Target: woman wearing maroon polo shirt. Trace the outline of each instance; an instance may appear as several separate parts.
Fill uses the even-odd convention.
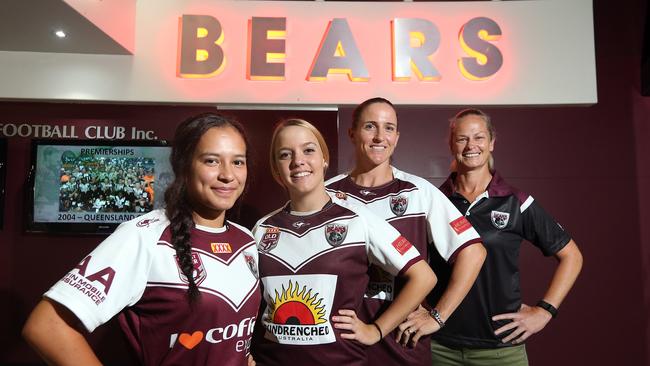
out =
[[[453,158],[452,173],[440,189],[465,216],[479,233],[487,250],[487,257],[474,285],[459,307],[446,322],[445,326],[432,336],[432,361],[434,365],[529,365],[523,342],[532,335],[542,330],[557,313],[558,308],[576,280],[582,265],[582,256],[576,244],[560,225],[530,196],[507,184],[493,167],[492,153],[495,143],[495,132],[488,115],[477,109],[469,109],[459,112],[450,122],[450,147]],[[540,249],[545,256],[555,256],[559,263],[548,289],[536,306],[529,306],[522,302],[519,285],[518,256],[522,240],[528,240]],[[430,322],[435,320],[413,314],[410,320],[400,325],[400,329],[406,329],[419,319]],[[434,265],[434,269],[444,289],[447,275]]]

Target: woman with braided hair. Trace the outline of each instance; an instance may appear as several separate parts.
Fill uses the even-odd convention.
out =
[[[140,363],[146,365],[198,365],[213,364],[239,366],[254,364],[249,355],[250,341],[260,301],[256,246],[251,232],[227,219],[227,211],[237,204],[247,185],[248,161],[248,145],[243,128],[238,122],[216,114],[204,114],[186,120],[177,127],[170,161],[176,177],[165,193],[166,209],[153,211],[121,225],[92,252],[48,291],[31,314],[23,330],[24,337],[50,365],[100,365],[99,361],[84,336],[119,313],[120,324]]]

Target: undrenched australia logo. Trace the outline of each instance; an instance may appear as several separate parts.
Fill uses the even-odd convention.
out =
[[[346,237],[347,233],[347,225],[337,224],[329,224],[325,226],[325,236],[327,241],[330,245],[335,247],[341,245],[344,241]]]
[[[331,302],[336,284],[336,276],[324,275],[327,277],[318,279],[311,275],[299,275],[303,280],[290,279],[294,276],[280,276],[273,278],[266,277],[264,285],[267,290],[267,306],[263,322],[267,331],[265,337],[270,340],[284,344],[295,344],[300,345],[332,343],[336,340],[331,326],[328,320],[331,309]],[[311,281],[312,277],[317,281]]]
[[[395,196],[390,198],[390,208],[393,213],[397,216],[401,216],[402,215],[406,212],[408,205],[408,198],[404,196],[400,195],[399,196]]]

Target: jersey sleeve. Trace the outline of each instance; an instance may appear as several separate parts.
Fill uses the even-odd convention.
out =
[[[136,303],[142,295],[146,286],[148,274],[151,265],[152,255],[151,244],[155,245],[155,239],[152,244],[143,233],[147,228],[138,229],[133,221],[122,224],[94,250],[43,295],[61,304],[73,312],[89,332],[110,319],[124,308]]]
[[[406,238],[401,235],[399,231],[382,219],[364,207],[359,207],[354,209],[363,222],[366,229],[367,237],[366,247],[370,262],[378,266],[395,277],[404,272],[413,264],[422,259],[417,249]]]
[[[428,225],[427,229],[430,241],[435,247],[441,257],[448,261],[453,261],[455,257],[464,247],[481,241],[480,236],[470,223],[465,217],[452,203],[443,193],[432,185],[428,184],[421,188],[424,193],[425,199],[428,205],[426,215]]]
[[[550,215],[534,200],[532,196],[528,196],[526,200],[520,207],[522,218],[522,223],[523,237],[540,249],[545,256],[549,256],[553,255],[562,249],[571,239],[570,235],[558,224],[554,218]]]

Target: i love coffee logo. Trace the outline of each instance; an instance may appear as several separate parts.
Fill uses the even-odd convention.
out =
[[[173,348],[177,343],[189,350],[193,349],[203,341],[213,344],[219,343],[233,339],[238,341],[242,338],[247,338],[251,336],[253,332],[256,317],[248,317],[242,319],[237,323],[232,323],[222,327],[214,327],[204,332],[199,330],[182,332],[171,334],[170,339],[169,348]]]

